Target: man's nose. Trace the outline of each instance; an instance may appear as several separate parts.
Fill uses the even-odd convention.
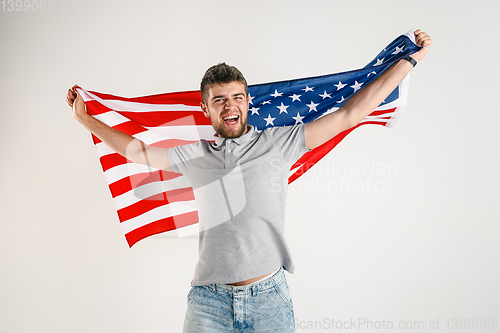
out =
[[[232,99],[227,99],[225,104],[225,108],[228,110],[230,110],[234,109],[234,108],[236,104]]]

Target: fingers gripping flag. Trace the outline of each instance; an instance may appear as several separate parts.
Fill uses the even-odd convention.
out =
[[[193,227],[199,222],[193,191],[188,180],[180,174],[165,171],[134,163],[113,151],[96,137],[92,136],[125,236],[130,247],[140,240],[152,235],[173,230],[183,231]],[[254,85],[249,86],[249,107],[248,123],[260,131],[268,127],[293,125],[309,122],[336,111],[351,97],[395,62],[419,50],[412,30],[394,40],[367,65],[361,69],[316,77]],[[195,142],[201,139],[213,140],[215,132],[209,120],[205,118],[200,107],[201,95],[199,91],[178,92],[132,98],[125,98],[77,88],[84,100],[88,113],[108,125],[133,136],[148,145],[166,148]],[[324,144],[303,155],[291,168],[289,183],[295,180],[330,151],[352,130],[364,124],[375,124],[391,127],[402,114],[406,101],[409,77],[407,77],[378,108],[356,126],[341,133]]]

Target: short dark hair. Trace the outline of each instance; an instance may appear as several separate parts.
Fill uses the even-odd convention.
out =
[[[205,73],[202,79],[200,86],[203,102],[207,101],[209,89],[215,84],[219,84],[228,83],[236,81],[242,83],[244,86],[246,95],[248,95],[248,87],[247,82],[243,75],[236,67],[228,65],[224,62],[210,67]]]

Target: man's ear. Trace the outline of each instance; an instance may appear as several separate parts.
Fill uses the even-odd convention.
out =
[[[202,103],[201,101],[200,106],[203,112],[205,117],[208,118],[209,118],[209,114],[208,109],[205,103],[203,101]]]

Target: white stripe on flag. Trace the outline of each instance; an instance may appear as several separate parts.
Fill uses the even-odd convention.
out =
[[[197,141],[201,139],[210,140],[214,140],[214,136],[215,132],[213,127],[210,125],[196,125],[179,126],[169,126],[147,127],[148,131],[139,133],[133,136],[149,145],[166,139],[175,139]]]
[[[148,145],[152,145],[155,143],[170,139],[175,139],[191,141],[198,141],[201,139],[212,141],[214,140],[214,128],[210,125],[205,126],[174,126],[161,128],[152,128],[150,130],[132,135],[136,138]],[[110,148],[103,142],[96,143],[99,157],[115,153],[115,151]],[[159,133],[158,129],[164,133]]]
[[[180,176],[176,178],[168,180],[162,181],[157,181],[153,182],[134,188],[134,189],[114,198],[116,207],[118,210],[129,206],[147,198],[153,195],[173,190],[185,188],[192,191],[192,185],[190,181],[185,177]]]
[[[124,178],[137,174],[144,173],[148,173],[160,170],[155,168],[144,165],[133,163],[128,163],[119,165],[105,171],[104,173],[109,184],[113,183]]]
[[[388,113],[388,114],[369,116],[368,116],[361,121],[362,122],[378,122],[382,123],[387,122],[389,121],[388,117],[391,117],[392,113]]]
[[[95,145],[97,149],[99,157],[99,158],[110,154],[114,154],[117,153],[104,143],[102,142],[100,142]]]
[[[158,220],[164,219],[170,217],[174,217],[174,221],[176,215],[197,211],[197,207],[194,200],[192,201],[175,202],[168,205],[161,206],[147,212],[134,218],[128,220],[121,223],[124,233],[128,233],[136,229]]]
[[[105,101],[101,99],[99,100],[102,104],[112,109],[117,111],[134,112],[141,112],[164,111],[202,111],[201,106],[192,106],[181,104],[154,104],[131,102],[127,101],[115,100],[107,100],[103,103],[100,101]]]
[[[95,118],[99,120],[107,125],[111,127],[114,127],[120,124],[125,123],[130,121],[131,120],[113,111],[108,111],[108,112],[101,114],[92,116]]]

